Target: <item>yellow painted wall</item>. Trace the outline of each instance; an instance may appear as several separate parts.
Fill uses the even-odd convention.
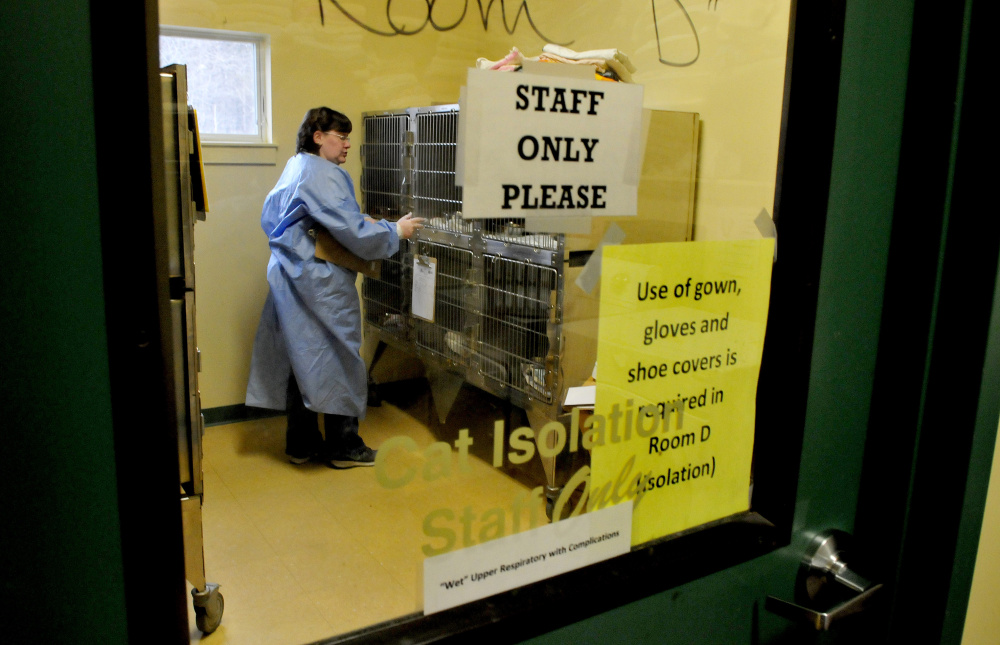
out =
[[[207,160],[230,160],[207,165],[206,178],[212,210],[207,221],[196,226],[199,345],[202,351],[201,391],[203,408],[242,403],[254,330],[266,293],[267,244],[259,226],[260,205],[294,150],[295,133],[305,110],[322,104],[341,110],[358,124],[362,112],[455,102],[466,72],[478,56],[499,60],[515,45],[527,55],[537,55],[546,41],[566,43],[573,49],[618,48],[629,55],[638,69],[633,80],[645,86],[645,107],[700,113],[702,123],[700,159],[694,226],[696,239],[734,239],[758,235],[752,221],[762,207],[772,211],[789,10],[789,0],[729,3],[664,0],[587,0],[570,3],[559,0],[494,1],[485,27],[480,11],[489,1],[437,0],[432,18],[438,26],[457,25],[443,32],[428,25],[416,35],[385,37],[366,31],[344,16],[332,0],[160,0],[161,24],[267,33],[271,38],[274,149],[206,150]],[[349,13],[376,30],[391,31],[384,1],[339,2]],[[413,30],[425,22],[427,3],[423,0],[393,0],[392,19],[399,29]],[[546,38],[534,33],[524,12],[519,15],[513,35],[508,35],[501,9],[507,7],[506,25],[513,28],[518,9],[526,7],[535,26]],[[360,168],[357,148],[345,167],[357,181]],[[676,62],[697,61],[687,66],[667,66],[658,58]]]
[[[994,449],[991,475],[970,598],[962,641],[963,645],[992,645],[1000,642],[1000,594],[996,582],[1000,577],[1000,444]]]

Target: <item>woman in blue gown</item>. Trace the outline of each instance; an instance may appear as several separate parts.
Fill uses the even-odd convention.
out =
[[[289,160],[277,184],[265,200],[260,221],[272,251],[267,269],[269,289],[254,342],[246,405],[288,411],[286,454],[294,464],[318,458],[334,468],[374,464],[375,453],[358,435],[358,421],[366,415],[367,369],[361,356],[361,312],[356,286],[357,271],[315,257],[315,232],[320,226],[347,250],[363,260],[385,259],[397,252],[400,239],[409,239],[422,225],[423,219],[406,215],[394,223],[368,219],[360,212],[350,175],[341,168],[351,147],[351,122],[345,115],[322,106],[308,111],[298,131],[297,154]],[[325,442],[318,428],[317,413],[324,414]]]

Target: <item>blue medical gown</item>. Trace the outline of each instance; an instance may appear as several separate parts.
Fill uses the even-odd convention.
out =
[[[364,260],[388,258],[398,250],[399,241],[394,224],[382,221],[374,223],[365,220],[354,196],[354,185],[347,172],[334,163],[309,153],[300,153],[289,160],[275,188],[266,197],[260,223],[269,240],[271,255],[267,270],[269,288],[254,343],[246,401],[248,406],[285,410],[289,375],[293,372],[306,407],[316,412],[364,417],[366,409],[367,383],[366,367],[360,355],[361,337],[361,318],[355,271],[314,258],[315,240],[307,234],[310,227],[321,226],[345,247]]]

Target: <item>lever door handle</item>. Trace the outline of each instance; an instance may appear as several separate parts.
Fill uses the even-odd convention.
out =
[[[820,631],[829,630],[832,623],[847,616],[860,612],[870,604],[873,596],[882,588],[883,584],[875,584],[850,569],[843,557],[845,546],[849,541],[849,535],[840,531],[827,531],[816,536],[807,548],[800,570],[796,593],[802,600],[798,602],[792,602],[769,595],[764,606],[769,611],[793,620],[807,622]],[[838,587],[842,590],[848,590],[852,595],[822,610],[813,606],[812,600],[821,600],[823,595],[831,596],[829,587]]]
[[[769,595],[766,600],[765,607],[768,611],[796,621],[803,621],[813,625],[818,631],[826,631],[830,629],[832,623],[837,620],[862,611],[869,603],[872,596],[882,588],[883,584],[875,584],[857,595],[826,610],[820,610],[803,606]]]

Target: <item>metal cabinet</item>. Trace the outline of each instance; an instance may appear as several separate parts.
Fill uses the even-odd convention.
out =
[[[168,387],[173,405],[171,409],[172,422],[177,429],[180,482],[180,501],[182,511],[186,577],[193,587],[193,600],[198,628],[206,633],[214,631],[222,619],[223,601],[218,584],[206,582],[202,530],[203,475],[202,466],[202,439],[204,428],[198,384],[199,360],[195,322],[195,302],[194,224],[196,219],[203,218],[206,209],[202,179],[196,118],[187,101],[186,68],[180,64],[162,68],[160,75],[163,111],[164,156],[166,205],[165,216],[167,264],[169,268],[171,350],[165,358],[168,375]]]

